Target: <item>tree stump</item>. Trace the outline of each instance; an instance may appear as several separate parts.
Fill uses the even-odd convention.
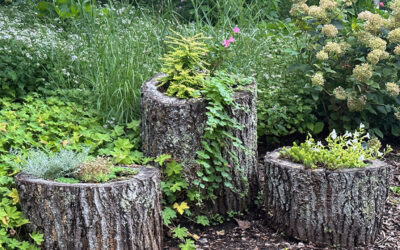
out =
[[[279,149],[265,155],[265,204],[268,221],[272,227],[300,240],[313,242],[321,246],[334,246],[348,249],[358,246],[363,246],[373,243],[379,233],[391,176],[391,168],[385,163],[378,160],[373,161],[369,166],[363,168],[334,170],[317,169],[313,170],[304,169],[303,165],[294,163],[283,159],[279,159]]]
[[[193,98],[188,100],[171,97],[165,95],[157,89],[158,83],[157,79],[164,75],[158,75],[142,85],[142,96],[141,103],[142,115],[141,134],[144,155],[155,157],[161,154],[169,154],[180,161],[184,167],[184,175],[189,183],[198,178],[196,173],[200,166],[196,162],[196,152],[202,149],[201,142],[207,120],[206,111],[207,101],[202,98]],[[249,153],[230,145],[223,150],[222,154],[229,163],[234,162],[228,152],[234,152],[238,155],[239,165],[243,173],[243,177],[247,178],[250,185],[248,194],[243,197],[222,186],[217,199],[210,209],[216,213],[225,214],[229,211],[240,211],[253,204],[259,188],[257,170],[257,138],[256,129],[257,123],[256,100],[256,84],[255,82],[235,94],[236,102],[244,108],[244,110],[228,110],[237,120],[243,126],[242,130],[230,131],[234,136],[242,140],[244,146]],[[230,173],[233,179],[232,183],[237,190],[244,191],[246,187],[238,170],[232,168]]]
[[[107,183],[88,183],[68,184],[40,179],[21,173],[16,176],[16,184],[20,199],[22,210],[31,223],[30,229],[44,233],[44,241],[42,246],[46,249],[106,249],[110,250],[131,249],[162,249],[161,193],[160,188],[160,175],[157,169],[148,167],[138,168],[139,173],[129,179]]]

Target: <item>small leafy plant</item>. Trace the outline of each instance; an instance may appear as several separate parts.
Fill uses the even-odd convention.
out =
[[[185,99],[199,96],[198,90],[203,87],[203,81],[207,71],[205,67],[208,64],[203,60],[208,51],[204,42],[207,38],[200,34],[187,38],[173,31],[172,31],[178,38],[168,36],[166,41],[171,49],[161,60],[164,61],[164,65],[162,69],[162,72],[168,75],[158,80],[162,83],[158,86],[161,87],[165,85],[167,95],[174,96]]]
[[[78,153],[71,150],[62,149],[61,151],[51,154],[45,152],[37,149],[32,149],[27,157],[21,159],[21,163],[17,167],[23,172],[39,178],[55,180],[59,182],[68,183],[89,182],[93,183],[102,182],[106,182],[121,176],[127,176],[137,174],[137,171],[129,168],[119,167],[114,166],[110,159],[100,156],[88,161],[88,157],[89,149],[86,149],[82,152]]]
[[[193,240],[191,239],[198,240],[198,236],[190,233],[186,227],[182,227],[177,222],[179,217],[184,216],[184,218],[192,222],[204,225],[209,225],[207,217],[199,215],[193,219],[193,214],[191,213],[189,204],[195,200],[195,192],[189,188],[188,182],[184,179],[182,171],[184,167],[169,155],[163,154],[158,157],[154,160],[163,170],[161,186],[163,197],[163,203],[164,207],[162,214],[163,223],[169,230],[172,234],[173,238],[177,238],[182,242],[180,245],[181,249],[195,249]]]
[[[74,173],[80,164],[86,160],[88,157],[89,148],[80,153],[77,153],[71,150],[62,149],[61,151],[51,154],[49,154],[41,150],[35,149],[31,149],[27,157],[21,159],[21,163],[18,167],[25,173],[32,175],[38,178],[49,179],[55,179],[65,177],[71,177]]]
[[[337,136],[335,129],[326,139],[327,145],[325,146],[319,141],[317,142],[309,135],[306,141],[298,146],[295,142],[291,148],[283,148],[280,153],[280,157],[289,159],[295,162],[304,164],[305,167],[314,169],[320,167],[328,169],[355,168],[363,167],[367,166],[370,161],[383,157],[388,153],[392,151],[391,147],[387,146],[382,152],[380,150],[381,144],[377,138],[370,139],[370,135],[365,131],[363,123],[361,124],[359,129],[353,133],[347,132],[341,136]]]

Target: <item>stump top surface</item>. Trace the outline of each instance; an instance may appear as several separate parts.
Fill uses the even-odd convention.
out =
[[[158,79],[162,77],[166,76],[166,74],[158,74],[143,84],[141,91],[146,97],[151,98],[163,104],[174,105],[178,106],[183,105],[204,103],[204,98],[198,98],[182,99],[165,95],[165,94],[158,90],[157,85],[159,84]],[[249,90],[253,88],[254,90],[256,87],[256,83],[254,80],[253,83],[247,86],[242,90],[235,92],[235,98],[240,98],[244,97]]]
[[[44,185],[74,188],[74,187],[85,188],[101,188],[127,184],[132,182],[136,180],[143,180],[151,178],[159,172],[158,168],[152,167],[147,167],[143,166],[138,168],[137,166],[138,174],[130,176],[128,179],[111,182],[99,183],[64,183],[38,178],[28,174],[22,172],[16,175],[15,178],[18,181],[20,181],[32,183]]]
[[[321,172],[328,172],[349,173],[364,172],[365,170],[369,170],[388,167],[390,166],[386,163],[382,161],[378,160],[374,160],[368,165],[364,167],[354,168],[343,168],[334,170],[322,168],[313,169],[305,168],[303,164],[297,163],[295,163],[289,160],[279,158],[279,153],[282,149],[283,148],[279,148],[271,152],[269,152],[265,155],[264,160],[265,163],[270,162],[277,164],[284,168],[288,168],[295,169],[299,171],[304,170],[302,171]]]

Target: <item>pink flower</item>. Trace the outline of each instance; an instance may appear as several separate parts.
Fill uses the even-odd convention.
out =
[[[223,41],[222,44],[226,48],[230,46],[230,43],[236,42],[234,41],[236,40],[232,37],[231,37],[228,39]]]
[[[240,29],[238,27],[234,27],[233,30],[234,33],[240,33]]]
[[[384,3],[382,2],[380,2],[380,7],[384,7]]]
[[[223,44],[225,48],[229,47],[230,43],[230,41],[229,40],[225,40],[222,42],[222,46]]]
[[[231,168],[231,165],[229,164],[226,165],[228,166],[226,167]]]

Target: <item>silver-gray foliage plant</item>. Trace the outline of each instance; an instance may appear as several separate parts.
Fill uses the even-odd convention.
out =
[[[88,159],[89,149],[88,147],[81,152],[76,152],[71,150],[63,149],[58,152],[51,154],[38,149],[31,149],[27,157],[22,157],[22,163],[16,166],[23,172],[34,176],[38,178],[49,179],[55,179],[59,178],[72,176],[79,166],[82,163]]]

